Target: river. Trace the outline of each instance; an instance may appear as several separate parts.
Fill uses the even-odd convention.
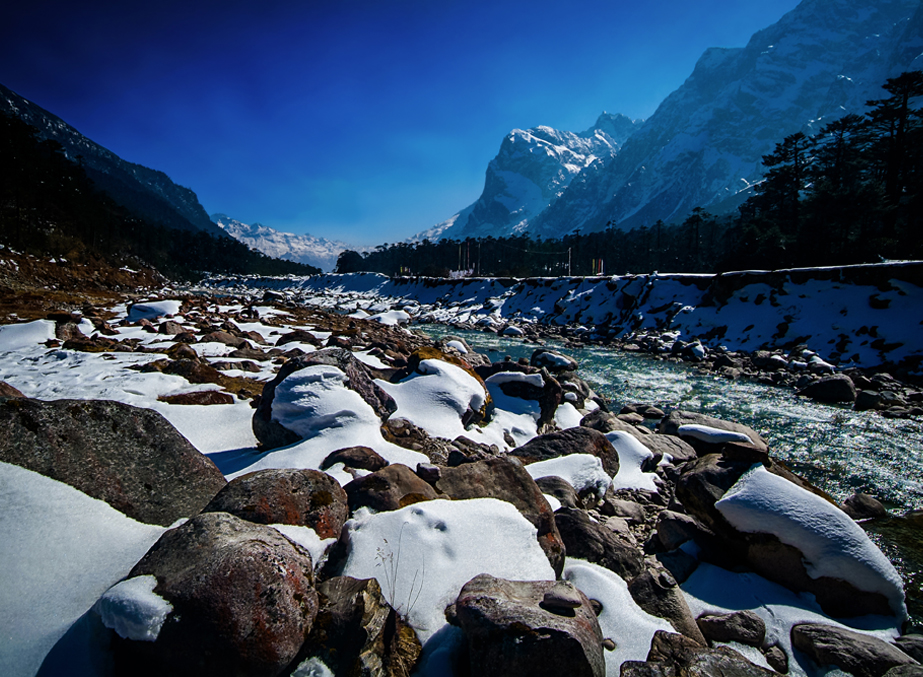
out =
[[[579,374],[616,409],[627,403],[651,403],[665,410],[680,408],[746,424],[761,434],[769,443],[771,454],[840,501],[857,491],[873,494],[897,516],[909,509],[923,507],[923,424],[918,420],[889,419],[871,411],[857,412],[845,407],[822,404],[796,397],[791,390],[748,381],[733,381],[697,370],[691,366],[598,347],[574,347],[548,340],[544,345],[568,354],[579,362]],[[910,612],[917,625],[923,622],[923,546],[899,520],[877,520],[863,524],[871,537],[886,553],[904,578]],[[464,331],[441,325],[415,325],[434,339],[447,335],[462,336],[475,350],[488,354],[493,359],[529,357],[538,345],[485,332]]]

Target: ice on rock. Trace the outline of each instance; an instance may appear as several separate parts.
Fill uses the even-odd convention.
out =
[[[154,592],[157,582],[156,576],[146,575],[123,580],[107,590],[97,602],[94,608],[101,618],[104,625],[113,630],[121,637],[127,639],[152,642],[156,640],[164,622],[173,609],[172,605]]]

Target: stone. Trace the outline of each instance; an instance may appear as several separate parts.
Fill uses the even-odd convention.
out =
[[[209,458],[201,453],[158,412],[107,400],[70,400],[42,401],[25,398],[0,399],[0,460],[31,470],[69,485],[93,497],[104,501],[117,510],[141,522],[169,526],[179,519],[197,514],[226,483],[224,477]]]
[[[604,515],[621,517],[632,523],[639,524],[647,521],[647,515],[642,505],[634,501],[607,496],[600,507],[601,511]]]
[[[856,520],[886,517],[888,516],[888,511],[881,502],[869,494],[857,492],[845,500],[841,507],[849,516]]]
[[[129,573],[129,577],[152,575],[158,580],[154,592],[173,606],[154,642],[114,639],[116,674],[203,676],[235,675],[248,676],[278,675],[294,660],[312,627],[319,606],[313,584],[312,562],[309,553],[270,527],[247,522],[226,513],[204,513],[165,533]]]
[[[338,538],[349,513],[346,493],[335,479],[320,471],[308,469],[268,469],[248,473],[231,481],[204,507],[203,512],[226,512],[248,521],[265,525],[284,524],[311,527],[321,539]]]
[[[643,442],[643,438],[648,436],[641,432],[638,427],[624,421],[619,418],[617,414],[604,410],[598,409],[581,418],[580,427],[596,430],[604,434],[611,432],[627,432]]]
[[[439,480],[435,484],[435,488],[452,499],[495,498],[512,504],[530,522],[536,527],[538,541],[556,574],[560,576],[564,566],[565,548],[556,523],[556,517],[538,485],[518,461],[512,458],[497,457],[441,469]]]
[[[702,646],[708,645],[693,616],[683,595],[674,578],[665,570],[646,570],[628,581],[628,590],[636,604],[649,614],[668,620],[676,631]]]
[[[296,329],[285,334],[281,335],[275,343],[276,348],[289,343],[294,342],[305,343],[320,348],[322,345],[321,341],[314,336],[311,332],[301,329]]]
[[[508,581],[484,574],[474,578],[462,587],[455,604],[455,620],[464,633],[467,648],[468,674],[486,677],[524,675],[556,677],[565,674],[575,677],[604,677],[605,671],[601,630],[590,602],[579,590],[572,589],[581,606],[549,609],[541,605],[549,590],[559,585],[553,581]]]
[[[375,384],[367,368],[348,350],[340,348],[329,348],[292,358],[283,364],[275,378],[264,386],[252,422],[253,431],[263,449],[267,450],[289,445],[300,440],[300,436],[283,426],[272,418],[272,404],[276,387],[292,373],[313,365],[327,365],[336,367],[346,374],[345,385],[360,395],[383,421],[396,411],[397,405],[387,393]]]
[[[200,341],[204,343],[207,342],[216,342],[236,348],[248,347],[249,343],[247,340],[224,331],[219,330],[208,333],[201,337]]]
[[[666,418],[662,419],[659,425],[659,433],[678,436],[690,444],[700,456],[711,453],[722,451],[729,447],[754,450],[759,453],[753,457],[755,461],[759,455],[765,455],[768,451],[768,444],[756,431],[745,425],[716,418],[693,412],[681,410],[673,410]],[[704,426],[731,433],[741,434],[749,438],[751,442],[736,441],[732,442],[716,443],[699,439],[689,434],[681,434],[680,428],[687,425],[693,425]]]
[[[849,377],[843,374],[836,374],[823,377],[801,390],[796,394],[824,403],[854,403],[857,398],[857,392],[855,386]]]
[[[589,454],[601,459],[605,472],[611,476],[616,476],[619,468],[619,458],[617,452],[607,438],[599,431],[584,427],[576,427],[535,437],[527,443],[508,452],[508,454],[517,457],[526,464],[578,453]]]
[[[391,417],[382,424],[381,431],[384,438],[388,441],[404,448],[423,453],[434,463],[444,465],[448,462],[448,457],[452,450],[452,445],[444,439],[431,436],[426,430],[407,419],[398,417]]]
[[[671,464],[678,466],[688,461],[695,459],[698,455],[694,447],[680,437],[662,434],[653,434],[649,435],[642,435],[638,438],[640,442],[654,453],[654,460],[657,464],[664,456],[669,455],[672,459]]]
[[[387,603],[376,579],[359,580],[339,575],[316,586],[321,598],[321,607],[311,633],[302,652],[320,658],[335,675],[363,675],[387,677],[408,677],[420,655],[422,647],[415,633]]]
[[[893,667],[884,673],[884,677],[923,677],[923,666],[910,664]]]
[[[172,320],[167,320],[158,324],[158,333],[170,336],[175,336],[183,333],[187,330],[182,325]]]
[[[657,543],[664,552],[676,549],[684,543],[695,538],[702,528],[692,516],[668,510],[664,510],[659,515],[655,535]]]
[[[220,384],[223,377],[218,370],[206,363],[202,362],[197,359],[184,359],[171,360],[161,369],[162,373],[180,376],[184,378],[191,383],[198,384],[209,383]],[[185,344],[177,344],[177,346],[185,346]]]
[[[530,365],[540,369],[544,368],[553,374],[570,371],[576,371],[578,367],[577,361],[573,358],[558,352],[542,348],[539,348],[534,351],[529,361]]]
[[[646,419],[661,419],[666,415],[663,410],[653,405],[638,403],[634,403],[623,406],[619,413],[620,414],[636,413],[641,415]]]
[[[923,635],[919,634],[907,634],[895,639],[893,643],[904,652],[919,662],[923,664]]]
[[[372,449],[365,446],[354,446],[332,451],[320,464],[320,470],[326,470],[338,463],[342,463],[347,467],[375,472],[389,465],[389,462]]]
[[[641,573],[642,569],[641,557],[637,550],[621,539],[618,535],[601,524],[592,521],[585,511],[561,507],[554,515],[556,525],[568,555],[593,562],[613,571],[627,581]]]
[[[560,503],[563,507],[583,509],[585,507],[583,502],[572,485],[564,479],[554,476],[546,476],[535,480],[543,494],[554,496]]]
[[[858,677],[880,677],[892,667],[917,663],[913,658],[891,644],[875,637],[843,628],[819,624],[800,624],[792,627],[790,635],[793,647],[805,653],[819,666],[835,666]]]
[[[19,390],[5,382],[0,381],[0,397],[11,398],[19,398],[26,397]]]
[[[878,409],[882,407],[883,402],[883,398],[877,391],[871,390],[859,390],[856,394],[854,405],[855,411],[862,411]]]
[[[357,478],[345,485],[344,489],[347,495],[348,504],[351,512],[361,507],[368,507],[377,511],[387,511],[396,510],[417,502],[435,499],[439,497],[432,486],[420,478],[408,466],[394,463],[373,473]]]
[[[169,404],[180,405],[201,405],[205,406],[210,405],[232,404],[236,401],[231,394],[214,390],[200,391],[158,397],[158,400]]]
[[[788,656],[784,650],[778,645],[773,645],[762,650],[767,662],[775,671],[783,674],[787,674],[789,669],[789,663]]]
[[[762,646],[766,633],[765,623],[756,613],[750,610],[746,610],[725,614],[718,614],[702,615],[697,618],[696,622],[704,637],[711,642],[737,642],[758,648]]]
[[[625,661],[621,668],[621,677],[736,677],[774,677],[778,674],[752,663],[738,652],[725,646],[707,648],[680,634],[666,632],[661,630],[656,632],[652,640],[650,651],[645,662],[637,661]]]

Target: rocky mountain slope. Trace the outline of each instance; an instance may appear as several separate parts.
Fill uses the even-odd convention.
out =
[[[0,84],[0,110],[19,118],[38,129],[42,138],[54,140],[61,144],[67,157],[79,161],[95,184],[120,204],[152,221],[174,228],[186,230],[203,230],[214,236],[225,236],[222,230],[213,224],[192,190],[175,184],[165,173],[126,161],[85,136],[56,116]]]
[[[625,116],[603,113],[592,128],[580,133],[561,131],[542,126],[526,130],[514,129],[503,141],[497,156],[489,163],[483,193],[476,202],[448,219],[411,239],[418,241],[423,239],[480,237],[513,234],[529,230],[531,222],[550,204],[561,196],[575,176],[592,164],[609,161],[640,125],[640,121],[633,121]]]
[[[331,271],[336,267],[337,258],[341,252],[352,247],[344,243],[315,237],[308,234],[302,235],[279,231],[259,223],[247,224],[231,218],[224,214],[218,213],[211,215],[211,220],[226,233],[241,242],[271,257],[303,263],[321,268],[325,272]]]
[[[755,34],[745,48],[713,48],[705,52],[684,84],[664,100],[655,113],[624,141],[618,152],[604,153],[541,195],[545,202],[538,199],[538,191],[503,191],[499,171],[518,132],[513,132],[488,170],[484,195],[475,204],[428,232],[429,237],[488,234],[496,236],[525,231],[534,236],[558,237],[581,228],[583,232],[605,229],[610,223],[624,230],[658,221],[682,220],[697,205],[716,213],[732,211],[749,193],[750,186],[762,177],[761,158],[786,136],[800,130],[810,134],[847,112],[863,112],[866,100],[882,98],[885,79],[923,66],[923,9],[919,0],[806,0],[775,24]],[[548,159],[534,152],[523,158],[516,170],[516,178],[547,171]],[[549,138],[562,133],[547,130]]]

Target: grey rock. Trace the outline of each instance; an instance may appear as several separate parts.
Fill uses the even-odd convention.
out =
[[[566,551],[569,556],[588,560],[613,571],[627,581],[642,572],[641,557],[637,550],[603,525],[592,521],[585,511],[561,507],[555,514],[555,521]]]
[[[691,445],[701,455],[720,451],[727,447],[737,447],[754,450],[763,454],[768,453],[768,444],[758,433],[748,426],[738,423],[715,418],[694,412],[679,410],[674,410],[659,424],[659,432],[670,435],[680,436]],[[742,442],[735,442],[716,444],[699,440],[691,436],[681,436],[678,428],[685,425],[701,425],[730,432],[743,434],[750,438],[750,443]]]
[[[917,634],[907,634],[895,639],[893,643],[905,653],[909,655],[917,661],[923,664],[923,635]]]
[[[546,476],[535,480],[542,493],[553,496],[560,502],[563,507],[576,508],[584,509],[584,503],[572,485],[564,479],[554,476]]]
[[[601,459],[605,471],[611,476],[617,474],[619,467],[618,454],[606,437],[598,431],[584,427],[576,427],[557,432],[550,433],[534,438],[524,445],[510,451],[509,455],[515,456],[525,463],[540,461],[578,453],[590,454]]]
[[[852,381],[848,376],[841,374],[826,376],[798,391],[798,395],[804,396],[823,403],[855,403],[857,396],[856,389]]]
[[[621,667],[621,677],[774,677],[777,673],[752,663],[739,653],[728,647],[707,648],[680,634],[657,631],[652,640],[650,651],[645,662],[635,661],[626,661]]]
[[[160,414],[154,411],[106,400],[72,400],[42,401],[25,398],[0,399],[0,460],[28,469],[67,484],[141,522],[167,526],[179,519],[197,514],[227,482],[209,458],[201,453]]]
[[[793,647],[805,653],[817,664],[823,666],[834,665],[858,677],[880,677],[890,669],[897,666],[916,664],[916,661],[898,648],[878,638],[843,628],[818,624],[800,624],[792,627],[791,638]]]
[[[656,571],[646,570],[628,582],[628,589],[634,601],[647,613],[668,620],[675,630],[703,647],[708,645],[706,640],[699,628],[675,580],[667,571]]]
[[[374,472],[388,466],[389,462],[372,449],[364,446],[354,446],[336,450],[329,454],[320,465],[320,470],[326,470],[338,463],[342,463],[348,467],[367,470]]]
[[[539,368],[545,368],[553,374],[561,372],[576,371],[578,367],[577,361],[573,358],[556,351],[540,348],[534,351],[530,359],[530,365]]]
[[[788,656],[780,646],[776,645],[771,646],[763,649],[763,653],[770,666],[777,672],[783,674],[787,674],[789,669],[789,663]]]
[[[887,517],[888,512],[882,503],[872,496],[865,493],[856,493],[845,500],[841,508],[851,517],[857,520],[883,517]]]
[[[713,642],[737,642],[747,645],[757,647],[762,646],[766,632],[765,622],[754,612],[749,610],[745,610],[726,614],[706,615],[699,616],[696,620],[697,625],[706,639]]]
[[[605,673],[601,630],[589,600],[577,590],[573,589],[581,603],[579,607],[568,607],[557,612],[544,608],[541,603],[548,591],[559,584],[552,581],[509,581],[481,574],[464,585],[455,603],[455,614],[466,640],[470,674],[486,677],[517,675],[556,676],[564,674],[582,677],[603,677]]]
[[[319,658],[338,676],[361,675],[388,677],[408,677],[421,653],[421,645],[415,633],[387,603],[376,579],[359,580],[341,576],[322,582],[317,588],[321,598],[321,607],[303,652]]]

